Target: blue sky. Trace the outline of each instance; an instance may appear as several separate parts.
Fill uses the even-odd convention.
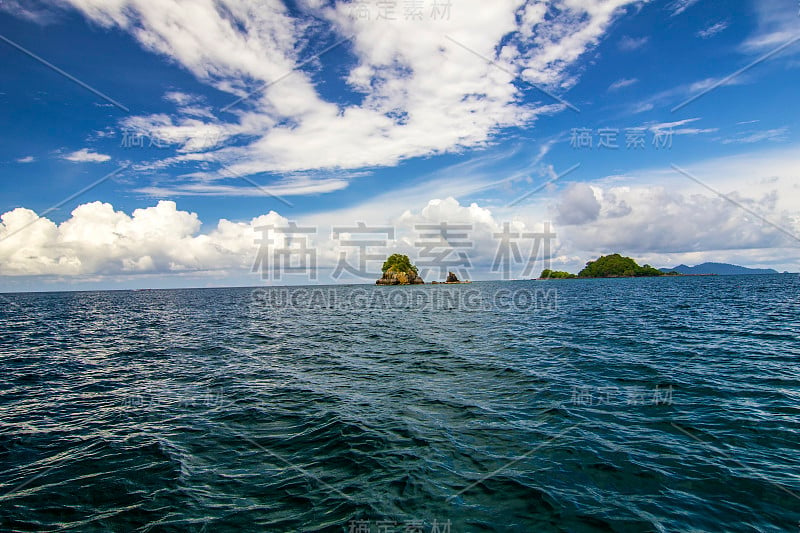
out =
[[[800,210],[796,90],[800,75],[800,7],[796,2],[640,1],[396,1],[394,10],[382,11],[377,2],[208,0],[187,11],[175,0],[86,0],[19,2],[0,2],[2,142],[0,146],[0,214],[0,289],[19,290],[359,281],[329,276],[341,252],[330,229],[362,222],[396,227],[396,235],[379,252],[419,253],[414,224],[447,221],[472,225],[470,274],[475,279],[492,279],[498,229],[507,221],[524,233],[551,221],[556,233],[551,264],[572,271],[599,254],[618,251],[654,265],[724,261],[796,271]],[[256,227],[266,222],[314,227],[320,275],[266,280],[250,269],[258,252]]]

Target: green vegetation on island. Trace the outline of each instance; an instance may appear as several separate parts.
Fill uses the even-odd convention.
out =
[[[587,262],[585,267],[577,275],[561,271],[553,271],[549,269],[543,270],[539,279],[557,279],[590,278],[633,277],[654,277],[668,275],[680,275],[672,272],[666,273],[646,264],[642,266],[638,265],[632,258],[615,253],[610,255],[602,256],[596,260]]]
[[[393,254],[387,258],[382,267],[382,273],[385,273],[391,269],[398,272],[407,272],[411,271],[417,274],[418,270],[416,266],[412,264],[408,256],[401,254]]]
[[[632,258],[621,256],[619,253],[603,256],[594,261],[589,261],[584,269],[578,273],[578,277],[652,277],[665,275],[664,273],[649,265],[639,266]]]
[[[577,275],[563,271],[555,271],[548,269],[544,269],[541,274],[540,279],[569,279],[578,277]]]

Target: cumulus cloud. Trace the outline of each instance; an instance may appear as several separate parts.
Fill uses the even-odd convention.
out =
[[[525,213],[499,213],[473,202],[464,206],[452,196],[429,200],[422,208],[404,210],[400,216],[389,217],[389,225],[395,230],[395,236],[383,253],[405,253],[417,264],[424,279],[429,280],[443,280],[448,270],[455,272],[461,277],[470,279],[477,271],[481,277],[496,278],[505,274],[512,277],[530,277],[539,273],[543,267],[545,250],[544,241],[535,241],[533,233],[543,233],[545,221],[537,220]],[[550,228],[551,237],[547,244],[551,259],[560,253],[558,237]],[[432,264],[440,259],[443,264]]]
[[[74,162],[91,162],[95,163],[104,162],[110,160],[111,156],[104,154],[98,153],[87,148],[84,148],[79,150],[62,156],[63,159]]]
[[[201,233],[201,221],[195,213],[179,210],[174,201],[160,201],[154,206],[135,210],[130,216],[107,203],[93,202],[78,206],[67,220],[58,224],[25,208],[17,208],[0,216],[0,276],[57,276],[72,277],[216,272],[220,274],[249,273],[264,250],[268,253],[298,245],[291,234],[282,231],[294,223],[300,228],[311,230],[305,244],[314,250],[316,265],[320,272],[332,272],[345,252],[351,263],[359,263],[349,242],[354,232],[343,228],[355,228],[359,220],[349,220],[345,223],[315,223],[314,219],[290,220],[274,211],[243,223],[221,219],[210,231]],[[366,252],[382,258],[396,252],[407,254],[418,263],[428,280],[439,279],[439,267],[430,264],[444,249],[453,248],[441,258],[453,268],[467,278],[477,270],[491,274],[502,232],[517,234],[518,241],[525,232],[542,231],[542,224],[528,223],[518,216],[500,221],[490,210],[473,203],[465,207],[452,197],[431,200],[419,208],[392,214],[381,220],[366,221],[369,226],[391,227],[382,245],[372,247]],[[517,275],[527,266],[532,240],[519,244],[520,255],[509,263]],[[266,228],[270,228],[267,238],[271,241],[267,249],[258,247]],[[382,260],[367,266],[376,274]],[[433,242],[435,246],[426,253],[425,245]]]
[[[35,161],[35,157],[31,156],[26,156],[16,159],[17,164],[18,163],[31,163]]]
[[[569,186],[562,194],[560,203],[558,204],[556,221],[561,224],[568,225],[585,224],[596,220],[600,212],[601,207],[595,195],[594,191],[589,185],[581,183],[576,183]]]
[[[499,0],[489,3],[479,0],[462,0],[452,5],[446,17],[405,18],[399,8],[395,20],[353,17],[354,5],[348,2],[326,3],[307,0],[297,3],[304,16],[296,16],[280,0],[203,2],[193,6],[190,19],[179,0],[65,0],[95,23],[128,31],[148,50],[169,57],[205,83],[231,95],[231,101],[245,98],[227,109],[214,111],[184,92],[172,91],[165,97],[177,107],[174,115],[152,115],[126,118],[123,126],[174,142],[178,154],[153,164],[152,169],[196,161],[220,164],[240,175],[395,165],[408,158],[456,151],[489,143],[500,128],[532,124],[540,114],[558,112],[564,106],[542,92],[538,104],[523,104],[521,89],[516,77],[557,91],[575,82],[573,68],[579,58],[602,38],[611,22],[634,0],[552,1]],[[352,96],[344,104],[322,96],[316,72],[328,73],[345,71],[343,79]],[[212,168],[199,171],[195,178],[204,184],[226,176]],[[322,57],[307,61],[335,43],[340,43]],[[318,189],[307,183],[309,194]]]
[[[760,257],[785,258],[780,249],[797,248],[797,241],[786,233],[800,234],[800,217],[796,208],[787,207],[780,193],[786,186],[777,179],[759,181],[758,193],[745,196],[734,191],[727,195],[746,210],[718,196],[677,190],[675,186],[627,186],[611,183],[573,183],[562,191],[551,212],[532,210],[530,206],[512,211],[488,208],[475,202],[465,205],[451,197],[434,199],[402,212],[384,202],[381,210],[353,211],[338,217],[327,214],[302,216],[296,221],[274,211],[245,221],[220,220],[204,231],[197,214],[181,210],[170,200],[126,214],[107,203],[93,202],[78,206],[60,225],[21,207],[0,215],[0,276],[38,276],[98,280],[120,275],[131,276],[212,274],[221,278],[249,275],[260,253],[264,227],[286,228],[293,223],[310,230],[307,245],[314,250],[319,281],[352,282],[354,277],[328,278],[345,252],[350,264],[359,264],[355,248],[347,243],[358,223],[393,228],[382,243],[364,251],[376,257],[366,268],[377,274],[383,257],[396,252],[409,255],[421,268],[427,281],[439,279],[443,272],[432,261],[444,258],[446,268],[473,279],[499,277],[504,265],[498,261],[504,234],[515,243],[506,248],[505,260],[512,277],[532,277],[544,266],[544,248],[534,249],[533,233],[543,232],[547,218],[555,219],[549,256],[553,264],[574,269],[597,254],[617,251],[647,259],[652,264],[668,264],[669,257],[724,261],[760,249]],[[270,234],[272,251],[298,245],[289,234],[278,231]],[[785,230],[763,222],[756,212]]]
[[[445,222],[448,226],[461,226],[468,229],[457,229],[451,231],[453,235],[462,235],[462,238],[454,237],[453,242],[469,242],[470,260],[477,263],[485,262],[491,252],[496,241],[493,235],[501,231],[502,226],[489,209],[481,207],[476,203],[472,203],[468,206],[462,206],[455,198],[449,197],[444,199],[435,199],[430,201],[420,210],[415,212],[410,210],[405,211],[395,222],[399,230],[399,242],[404,243],[409,250],[414,247],[415,243],[420,241],[422,235],[437,231],[426,229]],[[525,224],[519,221],[513,221],[512,230],[519,231],[525,229]]]
[[[274,212],[255,218],[248,223],[236,223],[223,219],[208,234],[199,234],[201,223],[196,214],[178,210],[174,201],[161,201],[155,206],[136,210],[130,215],[115,210],[111,204],[98,202],[83,204],[72,211],[70,218],[58,225],[46,218],[41,218],[29,209],[17,208],[0,216],[0,274],[9,276],[20,275],[46,275],[73,276],[93,274],[142,273],[217,270],[228,268],[246,269],[252,264],[257,227],[270,224],[286,226],[287,220]]]
[[[556,211],[560,215],[565,207],[574,206],[577,213],[584,204],[593,216],[584,215],[562,221],[573,226],[564,228],[563,234],[573,248],[585,250],[623,250],[633,253],[681,253],[720,250],[791,247],[797,246],[798,242],[786,233],[800,234],[800,220],[790,212],[777,209],[778,195],[774,190],[758,198],[746,197],[735,192],[727,195],[745,209],[723,198],[707,194],[686,194],[660,186],[593,187],[595,194],[589,198],[591,188],[582,184],[584,189],[579,195],[574,188],[564,192]],[[753,212],[781,227],[783,231],[751,214]]]

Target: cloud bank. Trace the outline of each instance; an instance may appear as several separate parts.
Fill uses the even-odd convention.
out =
[[[450,262],[463,250],[469,259],[457,268],[484,279],[500,276],[496,265],[503,234],[514,234],[519,251],[517,259],[510,255],[512,277],[520,277],[527,267],[534,243],[523,235],[543,231],[544,223],[552,219],[555,236],[551,243],[552,264],[574,269],[598,254],[620,251],[639,258],[658,257],[650,263],[686,262],[686,258],[721,261],[757,252],[759,264],[777,264],[789,249],[798,249],[800,242],[788,234],[800,235],[799,210],[783,208],[777,182],[764,181],[760,197],[729,193],[738,206],[723,198],[657,185],[628,186],[609,183],[573,184],[564,188],[542,211],[530,206],[514,211],[489,209],[476,203],[461,205],[454,197],[437,198],[415,208],[392,212],[392,206],[384,206],[382,218],[369,220],[339,218],[336,222],[319,223],[320,215],[291,220],[274,211],[240,223],[221,218],[210,231],[200,232],[202,223],[196,214],[181,210],[171,200],[127,214],[107,203],[93,202],[80,205],[59,225],[22,207],[0,215],[0,275],[66,277],[188,273],[249,274],[261,251],[258,243],[265,238],[264,227],[287,228],[292,224],[312,230],[303,245],[314,249],[317,272],[311,280],[318,282],[353,281],[348,277],[332,279],[330,275],[344,252],[351,262],[358,263],[357,250],[346,242],[354,238],[352,229],[361,221],[371,228],[392,228],[380,244],[365,252],[381,258],[396,252],[407,254],[417,262],[432,259],[424,251],[425,234],[443,222],[454,228],[446,239],[454,253],[447,253]],[[292,235],[280,231],[269,234],[271,251],[296,247]],[[427,280],[439,279],[441,272],[434,265],[424,271]],[[543,265],[543,255],[537,255],[534,270],[524,277],[536,275]],[[376,274],[381,264],[374,262],[367,267]]]

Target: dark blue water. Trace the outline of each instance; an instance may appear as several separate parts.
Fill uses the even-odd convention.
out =
[[[797,531],[800,520],[800,323],[796,275],[487,283],[454,286],[325,288],[257,291],[242,289],[16,294],[0,296],[0,522],[3,530],[286,531]]]

